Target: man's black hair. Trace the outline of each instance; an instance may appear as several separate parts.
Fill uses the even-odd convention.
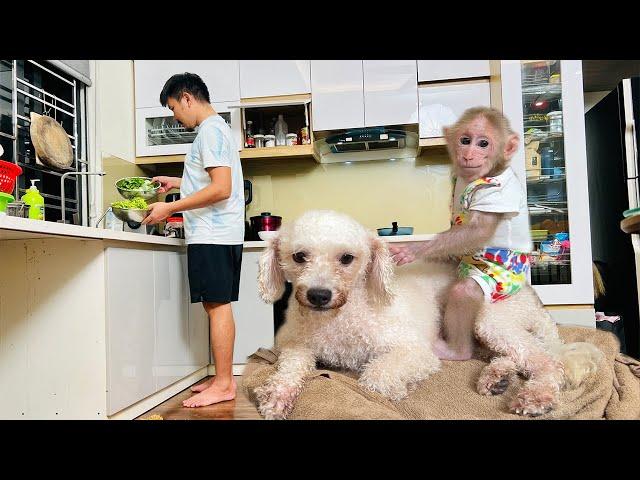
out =
[[[160,94],[160,102],[163,107],[166,106],[169,98],[173,98],[178,102],[184,93],[189,93],[200,102],[205,101],[210,103],[210,98],[208,88],[201,78],[197,74],[186,72],[185,73],[175,74],[167,80]]]

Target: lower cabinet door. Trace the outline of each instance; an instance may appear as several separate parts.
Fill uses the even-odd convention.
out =
[[[122,248],[108,248],[106,252],[107,272],[106,312],[107,342],[107,414],[111,415],[154,393],[156,387],[153,373],[154,369],[154,284],[153,277],[138,272],[154,272],[153,251]]]
[[[208,357],[196,354],[194,347],[203,339],[191,336],[190,321],[188,278],[186,272],[186,254],[182,252],[164,251],[154,251],[154,302],[151,306],[155,311],[155,335],[154,366],[155,390],[158,391],[190,374],[208,364]],[[204,334],[204,341],[208,341],[206,330]],[[198,325],[198,319],[193,319],[194,324]]]
[[[236,328],[236,336],[233,360],[234,364],[247,364],[247,357],[261,347],[269,348],[273,345],[274,331],[273,305],[264,303],[259,296],[257,287],[258,261],[262,250],[253,251],[246,249],[243,253],[239,297],[238,302],[233,302],[232,306]]]

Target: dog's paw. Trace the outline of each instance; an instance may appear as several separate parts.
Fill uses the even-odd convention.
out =
[[[498,395],[505,392],[509,385],[511,377],[510,373],[507,373],[493,368],[489,365],[483,369],[477,383],[477,390],[480,395]]]
[[[368,369],[363,372],[358,381],[361,387],[369,391],[376,392],[386,397],[391,400],[396,401],[403,399],[409,394],[409,387],[404,383],[399,381],[397,377],[386,372],[378,370]]]
[[[510,411],[519,415],[535,417],[545,414],[552,410],[556,402],[556,393],[552,387],[548,386],[536,386],[530,387],[524,386],[518,393],[510,405]]]
[[[258,401],[258,410],[261,415],[270,420],[281,420],[286,419],[292,410],[299,391],[297,387],[272,383],[268,383],[255,389],[256,396]]]

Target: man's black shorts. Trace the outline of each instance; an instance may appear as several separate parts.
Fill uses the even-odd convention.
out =
[[[242,259],[243,245],[197,244],[191,244],[187,246],[188,269],[191,303],[207,302],[226,303],[237,301],[238,297]]]

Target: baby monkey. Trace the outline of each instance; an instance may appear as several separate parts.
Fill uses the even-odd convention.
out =
[[[456,123],[444,129],[448,152],[453,162],[454,186],[451,208],[452,212],[451,229],[436,235],[432,241],[389,244],[389,250],[398,266],[409,263],[419,258],[431,259],[452,257],[459,261],[458,278],[452,285],[446,297],[441,335],[434,345],[435,353],[443,360],[465,360],[472,357],[474,344],[474,324],[477,314],[484,302],[495,302],[517,293],[526,282],[532,247],[525,190],[509,164],[519,145],[519,137],[511,128],[508,121],[500,111],[486,107],[477,107],[466,110]]]

